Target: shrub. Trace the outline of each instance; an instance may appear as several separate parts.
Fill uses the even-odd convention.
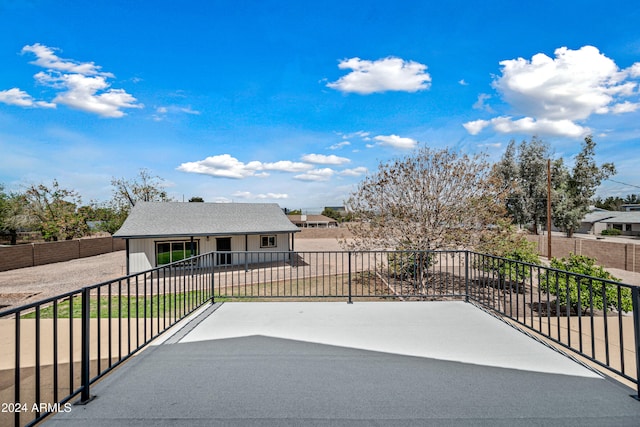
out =
[[[621,231],[617,229],[606,229],[601,232],[601,235],[617,236],[621,235]]]
[[[516,231],[512,224],[503,220],[498,220],[495,229],[491,235],[487,236],[480,246],[479,250],[492,256],[476,257],[475,267],[485,271],[493,272],[498,275],[501,287],[505,285],[507,280],[514,282],[522,282],[530,276],[531,267],[526,264],[534,264],[536,265],[540,263],[535,243],[527,241],[525,237]]]
[[[568,306],[578,311],[585,311],[595,309],[607,311],[613,309],[628,312],[632,311],[632,304],[631,289],[607,282],[620,282],[620,280],[613,276],[603,268],[595,264],[596,260],[586,256],[570,254],[569,258],[552,259],[551,267],[560,271],[550,271],[541,278],[541,289],[551,295],[555,296],[559,305]],[[620,299],[620,304],[618,307],[618,299]],[[604,279],[604,281],[594,279]]]

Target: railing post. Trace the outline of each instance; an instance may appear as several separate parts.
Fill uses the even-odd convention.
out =
[[[632,287],[633,319],[634,326],[635,346],[635,351],[636,373],[636,391],[637,395],[634,397],[638,400],[640,400],[640,288],[636,286]]]
[[[214,298],[215,290],[215,275],[214,258],[213,254],[210,254],[210,262],[211,278],[210,282],[211,290],[210,288],[211,296],[211,304],[215,304],[215,296]]]
[[[352,264],[351,259],[352,253],[350,250],[348,253],[348,304],[353,304],[352,297]]]
[[[92,399],[90,393],[90,288],[84,287],[82,290],[82,302],[81,332],[82,336],[81,349],[81,385],[82,389],[81,394],[81,398],[79,404],[86,404]]]
[[[466,250],[465,253],[465,302],[469,302],[469,250]]]

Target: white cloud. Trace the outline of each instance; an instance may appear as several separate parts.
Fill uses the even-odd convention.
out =
[[[211,156],[199,161],[189,162],[182,164],[176,169],[183,172],[203,174],[217,177],[237,179],[241,179],[253,176],[258,177],[270,176],[266,171],[294,172],[293,173],[301,172],[314,168],[310,164],[298,162],[284,161],[265,163],[258,161],[253,161],[246,163],[242,162],[228,154]]]
[[[476,135],[481,132],[484,128],[492,126],[496,132],[507,134],[514,133],[541,134],[562,136],[579,137],[592,132],[588,127],[583,127],[570,120],[560,120],[536,119],[529,117],[520,118],[515,120],[507,116],[502,116],[487,120],[478,120],[462,124],[471,135]]]
[[[349,69],[353,71],[334,82],[327,83],[327,87],[349,93],[367,94],[392,91],[414,92],[429,89],[432,77],[426,72],[427,66],[414,61],[408,61],[395,57],[389,57],[373,61],[365,60],[355,57],[340,62],[338,66],[341,69]]]
[[[486,120],[478,119],[480,120],[471,121],[463,124],[463,126],[467,131],[469,133],[472,135],[476,135],[482,131],[486,127],[490,126],[491,122],[487,120]]]
[[[49,75],[45,77],[45,73],[38,73],[37,78],[39,81],[48,83],[53,87],[63,87],[67,90],[58,94],[53,101],[80,110],[97,114],[103,117],[114,118],[118,118],[125,115],[121,108],[142,108],[142,105],[136,103],[136,98],[121,89],[109,89],[109,85],[103,76],[86,76],[78,74],[71,74]]]
[[[335,150],[343,148],[343,147],[351,145],[352,144],[348,141],[344,141],[339,143],[334,144],[329,147],[330,150]]]
[[[316,164],[324,164],[339,165],[351,162],[351,160],[347,158],[334,155],[310,154],[306,154],[308,155],[303,155],[301,159],[306,162]]]
[[[151,116],[156,121],[162,121],[166,119],[169,114],[177,114],[200,115],[201,112],[193,109],[189,106],[187,107],[183,107],[172,105],[168,106],[161,106],[156,108],[156,113]]]
[[[494,112],[490,105],[489,105],[485,102],[490,99],[491,95],[483,93],[481,93],[480,95],[479,93],[476,103],[473,104],[472,108],[479,110],[484,110],[489,112],[492,113]]]
[[[200,161],[183,163],[176,170],[191,173],[195,173],[227,178],[240,179],[255,175],[255,170],[250,169],[242,162],[228,154],[222,154],[224,155],[212,156]]]
[[[309,164],[300,162],[284,161],[277,161],[279,162],[268,163],[252,162],[249,164],[260,165],[258,170],[269,170],[285,172],[300,172],[311,169],[313,166]]]
[[[107,77],[115,77],[110,73],[101,72],[101,67],[92,62],[83,63],[72,60],[59,58],[54,52],[59,49],[52,48],[36,43],[37,44],[24,46],[21,53],[29,52],[34,54],[38,58],[30,63],[46,69],[67,73],[72,73],[86,75],[101,75]]]
[[[467,86],[470,84],[463,79],[462,79],[458,81],[459,84],[463,86]]]
[[[640,107],[640,103],[632,103],[628,101],[624,101],[623,103],[616,104],[612,106],[611,107],[611,112],[615,114],[633,112],[639,109]]]
[[[390,135],[381,135],[374,137],[374,140],[378,141],[378,145],[387,146],[395,148],[406,149],[411,149],[417,146],[418,142],[411,138],[403,137],[394,134]],[[372,147],[372,145],[367,145],[368,149]]]
[[[200,111],[194,110],[190,107],[183,107],[179,109],[182,112],[186,114],[195,115],[200,115],[201,113]]]
[[[304,174],[294,176],[294,179],[305,181],[314,181],[318,182],[323,181],[328,181],[335,173],[334,169],[326,168],[320,169],[314,169],[309,171]]]
[[[246,199],[286,199],[289,197],[288,194],[282,193],[268,193],[254,194],[250,192],[246,191],[240,191],[233,193],[234,197]]]
[[[341,176],[349,176],[354,177],[364,175],[369,171],[366,167],[357,167],[355,168],[349,169],[345,169],[339,172],[340,177]]]
[[[594,114],[616,114],[634,111],[638,108],[634,103],[622,101],[624,97],[637,96],[637,83],[628,79],[640,76],[640,63],[636,63],[626,70],[620,70],[613,60],[600,53],[598,49],[592,46],[584,46],[576,51],[564,47],[556,49],[554,59],[540,52],[528,60],[520,58],[500,62],[502,74],[494,80],[493,86],[520,117],[515,119],[504,116],[488,120],[478,120],[469,122],[464,125],[469,133],[474,134],[491,125],[499,132],[526,132],[569,136],[581,136],[590,129],[577,123],[585,120]]]
[[[115,76],[111,73],[101,71],[101,67],[92,62],[80,62],[73,60],[59,58],[55,52],[57,50],[37,43],[23,47],[22,53],[30,53],[36,55],[36,60],[30,63],[46,69],[35,74],[34,78],[38,83],[56,90],[57,94],[52,102],[34,101],[24,92],[17,89],[19,97],[19,102],[12,104],[30,108],[34,106],[51,108],[58,104],[62,104],[83,111],[97,114],[103,117],[117,118],[126,115],[121,109],[132,108],[142,108],[135,98],[122,89],[112,89],[106,80]],[[11,92],[12,89],[1,93]]]
[[[8,90],[0,91],[0,102],[10,105],[21,106],[19,107],[46,108],[56,108],[56,104],[43,101],[35,101],[32,96],[18,88],[13,88]]]

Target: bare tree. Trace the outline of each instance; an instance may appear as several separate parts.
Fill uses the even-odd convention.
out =
[[[111,182],[113,188],[113,201],[115,205],[124,210],[127,211],[139,201],[172,201],[162,186],[163,179],[157,176],[153,176],[149,170],[145,169],[140,169],[138,176],[132,179],[118,178],[113,178]]]
[[[485,155],[473,155],[459,154],[449,149],[437,150],[422,147],[406,157],[380,164],[377,172],[365,178],[347,200],[348,209],[354,214],[354,221],[347,225],[354,237],[352,241],[344,241],[343,246],[352,249],[375,249],[428,250],[451,248],[473,248],[480,240],[483,234],[491,232],[493,224],[505,214],[503,201],[506,191],[491,170],[491,166],[485,159]]]

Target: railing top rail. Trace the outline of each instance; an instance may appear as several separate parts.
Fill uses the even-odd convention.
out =
[[[493,255],[480,253],[473,251],[468,251],[471,254],[512,263],[543,270],[548,272],[564,274],[570,276],[582,279],[588,279],[594,281],[601,282],[604,284],[608,284],[617,285],[631,289],[640,286],[612,280],[590,276],[582,274],[559,269],[553,267],[521,261]]]

